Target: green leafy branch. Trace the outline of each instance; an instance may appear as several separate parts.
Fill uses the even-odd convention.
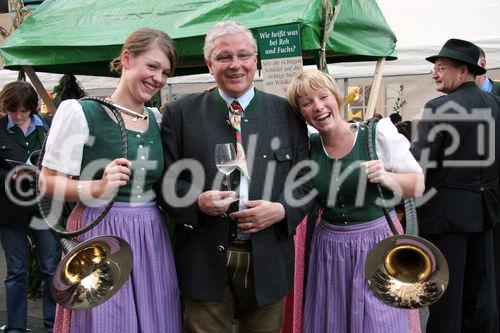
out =
[[[393,111],[399,114],[407,103],[406,99],[403,96],[404,87],[405,86],[401,85],[399,87],[397,98],[395,102],[393,107]]]

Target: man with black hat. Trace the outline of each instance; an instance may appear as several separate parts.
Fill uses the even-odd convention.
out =
[[[500,143],[499,127],[500,103],[494,96],[482,91],[475,83],[475,76],[485,74],[485,69],[477,65],[480,53],[478,46],[467,41],[451,38],[444,45],[438,54],[425,59],[435,64],[432,74],[437,90],[446,94],[430,101],[426,105],[419,124],[418,138],[411,150],[426,172],[426,193],[418,210],[419,223],[421,235],[435,244],[443,253],[449,265],[450,276],[447,290],[441,299],[430,306],[430,314],[426,332],[497,332],[495,281],[493,255],[492,229],[495,219],[497,204],[499,167],[495,159]],[[489,293],[480,292],[488,289]]]

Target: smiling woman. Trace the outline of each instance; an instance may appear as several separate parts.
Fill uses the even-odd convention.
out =
[[[421,169],[409,151],[409,142],[399,133],[388,117],[376,122],[376,150],[377,160],[370,160],[368,152],[368,132],[365,125],[347,123],[339,112],[341,97],[338,87],[330,77],[319,71],[307,71],[295,76],[287,90],[288,101],[303,118],[320,133],[311,134],[310,141],[311,159],[319,168],[311,181],[318,193],[317,201],[322,210],[321,220],[316,227],[310,249],[304,307],[304,332],[343,332],[349,327],[351,332],[408,332],[408,320],[406,311],[388,306],[374,296],[364,278],[364,266],[367,254],[374,245],[391,234],[382,209],[378,204],[378,185],[386,190],[405,196],[421,195],[423,176]],[[397,222],[396,216],[392,211],[392,218]],[[357,198],[363,198],[361,203]]]
[[[165,85],[168,77],[173,73],[176,63],[176,49],[170,37],[162,31],[144,28],[132,33],[125,42],[119,57],[112,61],[110,68],[121,74],[118,86],[108,99],[129,111],[123,114],[128,146],[128,156],[121,156],[121,133],[112,112],[95,101],[67,100],[61,103],[54,118],[52,130],[48,136],[40,179],[40,188],[44,189],[44,195],[68,201],[77,201],[77,205],[68,219],[67,230],[75,230],[88,225],[100,214],[109,199],[114,197],[115,203],[100,223],[83,235],[82,240],[105,235],[118,236],[130,244],[134,256],[131,277],[115,295],[106,302],[94,308],[71,312],[58,306],[55,331],[88,332],[116,331],[123,332],[180,332],[180,305],[176,274],[169,237],[155,200],[153,187],[163,173],[163,154],[159,129],[152,110],[145,107],[145,103]],[[136,258],[149,258],[142,261]]]

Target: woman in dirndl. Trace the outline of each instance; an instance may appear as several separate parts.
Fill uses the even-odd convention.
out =
[[[89,231],[83,234],[80,240],[106,235],[118,236],[130,244],[133,254],[132,274],[119,291],[104,303],[88,310],[68,310],[57,307],[55,332],[181,332],[180,298],[171,245],[164,221],[156,204],[153,186],[163,175],[163,155],[159,128],[153,110],[144,106],[166,83],[168,77],[172,75],[176,64],[176,50],[172,39],[164,32],[153,29],[143,28],[133,32],[124,43],[120,56],[111,62],[111,69],[120,73],[120,82],[109,98],[112,102],[147,117],[142,118],[122,112],[127,137],[128,155],[122,156],[120,131],[112,112],[95,101],[66,100],[61,103],[55,115],[47,141],[39,183],[47,196],[57,196],[59,189],[64,189],[62,195],[66,201],[76,201],[77,205],[68,219],[67,230],[76,230],[93,222],[103,209],[103,200],[114,196],[115,203],[102,221]]]
[[[381,207],[377,204],[379,196],[375,185],[380,184],[388,197],[393,197],[395,193],[407,197],[421,195],[424,189],[423,174],[419,165],[410,153],[408,140],[399,134],[389,118],[383,118],[376,125],[376,153],[378,159],[370,160],[368,153],[368,129],[357,123],[348,123],[340,113],[342,98],[338,87],[328,75],[316,70],[303,72],[294,78],[287,89],[287,97],[289,102],[308,124],[317,130],[310,138],[311,161],[318,167],[313,179],[318,201],[322,208],[323,214],[313,234],[308,264],[304,306],[303,332],[356,332],[360,333],[391,332],[395,333],[414,332],[408,319],[408,310],[391,307],[375,297],[364,277],[364,268],[367,255],[375,244],[392,234]],[[396,214],[391,211],[392,220],[397,220]]]

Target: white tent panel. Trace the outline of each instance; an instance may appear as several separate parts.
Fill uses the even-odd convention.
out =
[[[431,0],[377,0],[386,20],[395,33],[398,40],[396,48],[398,56],[398,60],[386,62],[384,69],[384,76],[431,73],[432,65],[424,59],[438,53],[443,44],[450,38],[456,38],[468,40],[483,48],[486,55],[488,69],[500,68],[500,5],[500,1],[496,0],[443,0],[439,1]],[[369,77],[373,75],[374,63],[346,63],[329,65],[330,72],[337,78]]]

